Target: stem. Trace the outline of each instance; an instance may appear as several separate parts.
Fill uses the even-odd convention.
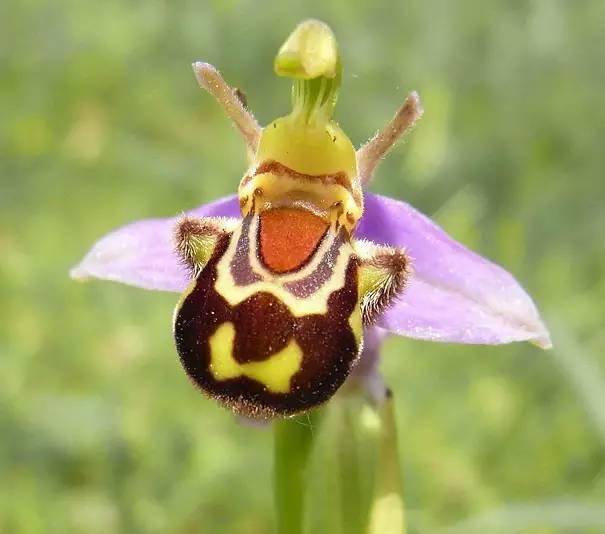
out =
[[[277,516],[277,533],[282,534],[302,534],[303,529],[304,501],[307,484],[307,465],[315,436],[317,422],[319,418],[318,413],[314,412],[309,415],[274,421],[274,498]]]

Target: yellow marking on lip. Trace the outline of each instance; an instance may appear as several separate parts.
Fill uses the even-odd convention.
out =
[[[217,264],[217,277],[214,288],[231,306],[235,306],[256,293],[265,292],[272,294],[284,304],[296,318],[307,315],[316,314],[324,315],[328,310],[328,299],[332,293],[344,287],[346,280],[346,273],[350,260],[354,253],[351,243],[346,242],[342,244],[337,258],[333,266],[331,275],[311,297],[299,298],[290,293],[284,286],[287,282],[299,279],[302,272],[306,272],[309,267],[305,268],[300,272],[282,276],[276,276],[266,270],[262,271],[263,280],[243,286],[236,285],[230,270],[230,265],[236,251],[237,244],[241,231],[241,226],[232,236],[228,249]],[[319,266],[320,259],[317,254],[327,252],[330,245],[330,239],[324,239],[312,262]],[[255,272],[259,273],[256,268],[259,261],[255,258],[250,258]],[[254,223],[249,234],[253,237],[255,230]]]
[[[235,335],[235,328],[233,323],[227,322],[221,325],[209,339],[210,353],[210,372],[216,380],[222,381],[243,376],[254,379],[262,384],[272,393],[289,393],[291,378],[301,367],[303,351],[293,339],[285,348],[263,361],[241,364],[234,359],[233,355]]]

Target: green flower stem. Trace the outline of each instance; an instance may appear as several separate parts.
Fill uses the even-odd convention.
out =
[[[282,534],[302,534],[305,503],[305,495],[307,487],[307,466],[314,440],[316,424],[321,416],[315,411],[307,415],[277,421],[273,423],[274,429],[274,498],[277,516],[277,533]]]

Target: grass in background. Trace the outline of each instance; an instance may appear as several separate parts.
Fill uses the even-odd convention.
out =
[[[170,318],[177,295],[154,294],[112,284],[76,284],[66,274],[94,240],[112,228],[138,218],[171,215],[234,190],[245,166],[241,141],[210,97],[197,88],[189,63],[198,58],[219,66],[228,81],[246,91],[250,105],[263,123],[288,109],[288,83],[271,75],[274,50],[297,22],[310,15],[327,20],[341,42],[345,71],[337,118],[356,143],[362,142],[389,117],[409,89],[420,91],[427,114],[412,136],[381,168],[372,190],[407,200],[436,218],[453,236],[510,269],[534,296],[553,328],[555,351],[547,354],[524,344],[496,348],[437,345],[395,338],[388,342],[382,367],[396,395],[410,532],[429,532],[458,523],[458,531],[497,531],[498,525],[517,525],[520,531],[540,534],[603,525],[605,490],[604,357],[605,276],[603,150],[605,128],[602,2],[518,2],[301,2],[264,4],[252,1],[102,2],[11,0],[0,7],[0,532],[152,532],[265,533],[271,531],[271,433],[244,427],[192,389],[180,367],[172,344]]]

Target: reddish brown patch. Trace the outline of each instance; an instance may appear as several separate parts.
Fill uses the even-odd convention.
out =
[[[328,229],[328,224],[319,217],[308,211],[296,208],[275,208],[262,213],[260,217],[260,230],[259,234],[261,259],[268,268],[277,273],[282,273],[294,270],[301,267],[309,258],[316,249],[320,241]]]

